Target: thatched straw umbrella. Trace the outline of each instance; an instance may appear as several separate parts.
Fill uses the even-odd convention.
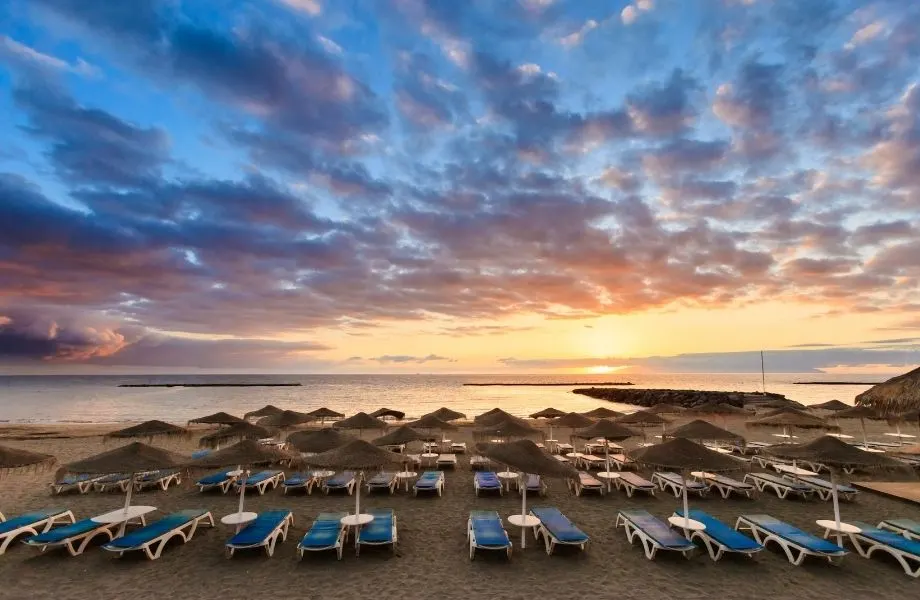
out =
[[[330,409],[326,407],[322,407],[306,413],[313,417],[320,420],[324,424],[326,419],[333,419],[342,418],[346,415]]]
[[[547,424],[550,428],[550,435],[549,442],[555,442],[553,431],[554,428],[568,428],[572,430],[588,427],[593,424],[595,420],[576,412],[569,412],[557,418],[549,420]]]
[[[660,415],[667,414],[680,414],[686,410],[682,407],[666,403],[659,403],[647,409],[647,412]]]
[[[438,417],[433,413],[429,413],[416,420],[406,424],[413,429],[423,429],[428,431],[429,435],[428,439],[437,439],[429,434],[433,431],[441,431],[442,442],[444,439],[444,432],[449,431],[456,430],[457,426],[443,420]]]
[[[883,420],[876,410],[868,406],[862,405],[857,405],[843,410],[837,411],[834,415],[834,419],[859,419],[863,438],[863,450],[873,452],[875,451],[869,448],[865,423],[865,419],[878,420]]]
[[[427,414],[422,417],[432,416],[442,421],[450,422],[451,421],[461,419],[466,419],[466,415],[462,413],[443,407],[440,408]]]
[[[585,428],[579,429],[573,432],[572,436],[584,439],[593,439],[600,438],[604,440],[605,456],[605,476],[610,476],[609,459],[609,449],[608,442],[612,441],[617,442],[636,436],[640,434],[623,425],[607,419],[602,419]]]
[[[244,422],[244,419],[231,415],[223,411],[187,421],[188,423],[222,425],[230,425]]]
[[[105,434],[104,439],[115,438],[143,438],[150,441],[155,437],[189,437],[192,433],[184,428],[159,420],[151,420],[132,426]]]
[[[234,465],[238,471],[242,471],[240,483],[240,496],[235,521],[239,530],[243,521],[246,482],[252,466],[285,461],[292,461],[297,458],[294,454],[272,445],[261,444],[253,440],[244,440],[236,444],[191,461],[187,463],[189,468],[203,469],[226,468]]]
[[[556,418],[567,414],[563,411],[559,410],[552,407],[550,407],[529,415],[533,419],[537,419],[544,418],[549,419]]]
[[[599,407],[589,411],[583,412],[582,414],[590,418],[601,419],[612,419],[622,417],[625,413],[620,412],[604,407]]]
[[[204,436],[199,439],[199,447],[205,448],[219,449],[222,444],[229,441],[241,441],[247,439],[254,439],[256,440],[273,437],[274,431],[270,429],[246,422],[243,422],[225,427]]]
[[[355,496],[355,514],[358,519],[360,514],[361,481],[366,470],[377,470],[389,466],[397,466],[402,462],[401,457],[391,452],[383,450],[368,442],[358,439],[328,451],[310,456],[304,459],[308,464],[323,467],[358,471]]]
[[[364,429],[385,429],[389,426],[386,422],[375,418],[363,412],[359,412],[352,416],[334,423],[333,427],[338,429],[359,430],[359,439]]]
[[[806,444],[784,445],[767,448],[763,451],[779,458],[798,460],[809,460],[820,463],[828,467],[831,473],[832,495],[834,510],[834,521],[836,529],[839,533],[841,521],[837,485],[837,469],[867,468],[871,469],[898,468],[903,467],[902,463],[882,455],[865,452],[851,445],[831,436],[824,436]],[[841,545],[842,534],[838,534],[838,545]]]
[[[300,431],[294,432],[287,436],[286,442],[302,453],[316,453],[325,452],[355,440],[353,436],[343,433],[331,428],[325,428],[315,431]]]
[[[371,443],[376,446],[393,446],[407,444],[416,441],[421,441],[427,439],[427,435],[407,425],[403,425],[384,435],[374,439]],[[405,472],[408,473],[408,461],[405,464]]]
[[[722,472],[742,469],[744,465],[741,461],[716,452],[685,438],[675,438],[666,442],[635,450],[630,454],[636,462],[650,467],[677,471],[681,472],[684,482],[682,494],[685,528],[689,519],[689,507],[686,482],[688,472],[694,471],[713,472]]]
[[[540,433],[540,430],[528,424],[521,419],[511,418],[484,426],[475,428],[473,431],[474,435],[486,437],[497,437],[501,438],[524,437]]]
[[[834,399],[829,401],[822,403],[811,405],[807,408],[813,409],[835,411],[845,410],[852,406],[836,399]]]
[[[663,433],[665,427],[670,421],[658,415],[645,410],[640,410],[616,419],[617,423],[634,426],[640,428],[642,432],[643,444],[647,442],[647,436],[645,428],[661,425]]]
[[[712,424],[706,421],[697,419],[667,432],[664,437],[673,438],[684,438],[696,441],[700,443],[703,441],[745,441],[742,436]]]
[[[155,470],[181,468],[187,462],[186,458],[178,454],[139,442],[133,442],[126,445],[77,461],[65,465],[59,471],[58,476],[67,473],[77,475],[105,475],[115,473],[123,473],[130,474],[130,481],[127,489],[123,515],[126,521],[137,516],[131,512],[131,499],[137,474]],[[147,510],[140,514],[146,514]]]
[[[499,408],[496,408],[475,417],[474,420],[474,424],[478,426],[489,426],[501,422],[509,420],[517,419],[519,418]]]
[[[264,417],[257,421],[257,425],[264,427],[272,427],[284,430],[288,429],[316,420],[316,417],[308,413],[290,410],[284,410],[282,412]]]
[[[369,414],[371,417],[376,418],[383,419],[388,417],[397,420],[401,420],[405,418],[405,412],[387,408],[383,407]]]
[[[787,440],[791,438],[787,431],[791,428],[832,431],[839,431],[839,426],[831,424],[821,418],[806,412],[795,409],[788,409],[783,411],[751,421],[748,421],[744,424],[749,428],[782,428],[783,432],[782,437]]]
[[[53,464],[56,459],[50,455],[0,445],[0,474],[21,469],[47,467]]]
[[[483,456],[489,459],[521,472],[523,478],[527,474],[566,479],[577,477],[577,470],[556,460],[529,440],[519,440],[514,442],[497,444],[491,443],[481,443],[476,445],[477,451]],[[524,549],[526,544],[526,533],[528,526],[526,481],[521,487],[522,493],[522,501],[520,519],[515,515],[509,521],[521,528],[521,548]]]
[[[856,404],[870,407],[883,416],[893,415],[920,408],[920,367],[909,372],[885,381],[856,396]]]
[[[244,414],[244,419],[256,418],[260,418],[279,414],[283,412],[283,409],[277,407],[269,404],[257,410],[248,412]]]

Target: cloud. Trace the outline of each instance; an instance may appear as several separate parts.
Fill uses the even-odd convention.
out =
[[[639,17],[639,11],[634,5],[628,5],[624,8],[623,8],[620,14],[620,18],[624,25],[630,25],[634,23]]]
[[[0,37],[0,60],[20,65],[26,69],[46,69],[51,71],[72,73],[87,78],[93,78],[100,77],[102,73],[100,69],[79,57],[72,63],[52,55],[41,52],[8,36],[4,35]]]
[[[430,354],[425,356],[399,355],[384,355],[367,359],[372,360],[382,364],[405,364],[409,363],[416,364],[423,364],[433,362],[456,362],[451,359],[434,354]]]
[[[599,27],[599,23],[593,19],[589,19],[577,30],[563,37],[559,38],[559,43],[566,48],[570,48],[581,45],[586,35]]]
[[[303,12],[313,17],[320,15],[322,11],[322,3],[318,0],[278,0],[282,3],[295,10]]]
[[[337,55],[343,55],[343,48],[338,44],[332,40],[324,36],[320,35],[321,36],[317,36],[317,40],[322,47],[327,53]]]

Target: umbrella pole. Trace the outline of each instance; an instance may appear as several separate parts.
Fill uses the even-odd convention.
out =
[[[836,473],[834,469],[831,469],[830,479],[831,479],[833,505],[834,509],[835,525],[837,532],[837,545],[842,547],[842,535],[840,531],[841,525],[841,521],[839,504],[838,491],[836,480]]]
[[[240,495],[238,506],[238,514],[241,514],[243,512],[246,486],[247,480],[249,473],[248,469],[243,472],[241,480]]]
[[[135,484],[136,473],[132,473],[130,479],[126,495],[124,510],[125,514],[127,514],[130,507],[132,494]]]
[[[860,418],[862,432],[863,434],[864,445],[864,449],[868,449],[868,444],[864,418]]]
[[[359,471],[356,483],[356,490],[355,495],[356,499],[355,510],[355,514],[356,516],[360,514],[360,506],[361,484],[361,480],[363,475],[363,471]]]
[[[687,527],[689,524],[689,507],[687,489],[687,482],[686,471],[682,472],[683,482],[683,490],[682,494],[683,498],[684,523],[685,529],[685,535],[688,531]]]
[[[521,545],[522,551],[525,547],[526,541],[526,531],[527,529],[524,525],[526,521],[526,508],[527,486],[527,482],[523,479],[527,476],[523,472],[521,475],[522,479],[521,483],[524,484],[521,486],[522,492],[522,505],[521,514],[522,518],[521,525]]]

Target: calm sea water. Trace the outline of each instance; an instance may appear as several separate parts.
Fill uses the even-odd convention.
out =
[[[602,405],[629,411],[632,407],[607,403],[571,393],[572,387],[463,387],[463,383],[507,382],[511,381],[524,383],[632,381],[636,388],[661,388],[751,392],[763,389],[758,374],[675,374],[571,376],[445,375],[313,375],[103,376],[0,376],[0,421],[23,423],[82,422],[91,423],[127,422],[154,419],[182,422],[220,409],[239,415],[267,404],[303,411],[325,406],[346,414],[386,407],[404,411],[410,416],[417,416],[445,405],[471,416],[497,406],[522,417],[550,405],[562,410],[583,411]],[[792,385],[797,381],[840,381],[840,376],[805,374],[772,374],[767,376],[766,388],[808,405],[836,398],[849,403],[869,386],[844,386]],[[217,388],[118,388],[121,383],[166,383],[196,383],[219,382],[300,382],[303,387]],[[885,376],[850,376],[846,380],[883,381]]]

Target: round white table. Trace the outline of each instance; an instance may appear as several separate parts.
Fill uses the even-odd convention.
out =
[[[138,520],[142,526],[146,525],[146,515],[158,509],[152,506],[133,505],[128,507],[115,510],[91,518],[91,521],[102,524],[111,524],[120,523],[118,537],[124,535],[125,529],[128,523],[133,520]]]
[[[879,449],[877,448],[873,448],[866,446],[855,446],[858,448],[866,452],[875,453],[884,453],[884,450]]]
[[[819,474],[815,472],[790,465],[776,464],[778,465],[774,465],[775,470],[780,473],[793,475],[796,476],[815,476]]]
[[[402,482],[404,482],[405,491],[408,492],[409,484],[410,479],[417,477],[417,473],[410,471],[401,471],[396,474],[397,479]],[[397,488],[399,487],[399,483],[397,483]]]
[[[347,515],[340,520],[341,525],[346,526],[346,539],[347,539],[350,531],[354,529],[354,530],[374,520],[374,516],[366,513],[359,513],[361,514]]]
[[[240,477],[244,472],[244,470],[240,469],[236,469],[227,472],[226,475],[230,477]]]
[[[689,474],[693,477],[699,480],[704,481],[715,477],[715,475],[711,473],[707,472],[699,471],[694,471]]]
[[[518,479],[519,475],[517,473],[508,471],[501,471],[496,474],[505,486],[506,490],[510,491],[512,481]]]
[[[327,470],[319,470],[311,472],[312,476],[318,479],[325,479],[331,477],[335,475],[335,471]]]
[[[693,531],[701,531],[705,530],[705,525],[699,521],[674,515],[670,516],[667,521],[673,526],[684,530],[688,532]]]
[[[616,480],[620,478],[620,474],[617,472],[604,471],[596,473],[596,476],[607,484],[607,490],[608,492],[612,491],[612,487]]]
[[[854,436],[846,434],[838,433],[828,433],[827,435],[843,440],[850,439],[854,439]]]
[[[770,434],[774,437],[776,437],[786,439],[798,439],[798,436],[788,434],[776,433],[774,434]]]
[[[540,526],[540,520],[536,517],[532,515],[512,514],[506,519],[510,524],[515,526],[524,528]],[[522,544],[521,548],[524,549],[526,544],[526,535],[522,535]]]
[[[834,520],[818,519],[815,524],[824,529],[824,539],[828,539],[832,535],[836,537],[838,546],[843,546],[843,537],[848,538],[853,545],[858,546],[853,535],[861,533],[861,529],[853,525],[843,522],[838,526]]]
[[[580,452],[570,452],[564,455],[567,456],[565,457],[572,459],[578,459],[584,456],[584,454]]]
[[[239,512],[233,513],[223,516],[220,520],[222,524],[236,527],[238,533],[243,526],[255,520],[258,516],[258,514],[254,512],[245,512]]]

